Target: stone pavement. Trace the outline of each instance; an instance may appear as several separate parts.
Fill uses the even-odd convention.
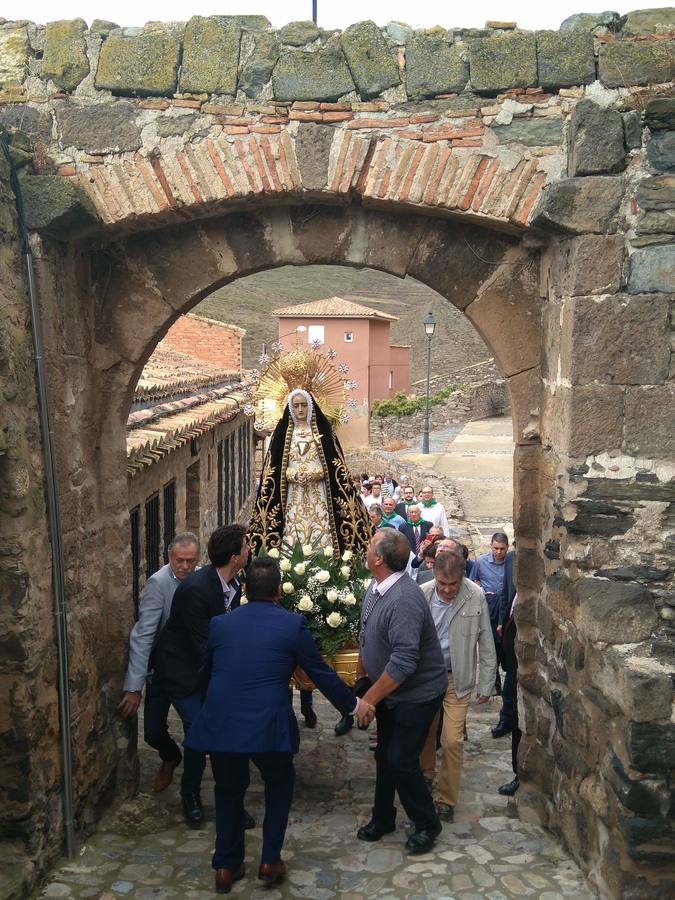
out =
[[[322,697],[315,701],[320,723],[315,731],[301,725],[302,747],[296,760],[297,784],[284,853],[289,866],[289,879],[277,888],[262,888],[256,881],[262,829],[247,832],[246,878],[233,887],[232,896],[260,900],[295,898],[357,900],[380,898],[495,900],[528,897],[537,900],[593,898],[579,870],[556,840],[539,827],[519,822],[506,799],[495,793],[498,785],[511,779],[509,737],[494,741],[488,731],[497,718],[497,700],[484,707],[473,704],[469,714],[462,793],[454,824],[446,824],[432,853],[411,857],[404,851],[405,817],[400,809],[398,830],[376,844],[365,844],[354,837],[358,826],[368,820],[374,781],[374,764],[366,734],[355,730],[340,740],[332,734],[337,714]],[[214,896],[210,859],[214,838],[212,784],[207,776],[202,795],[209,822],[202,831],[189,831],[183,824],[176,784],[157,797],[150,792],[157,761],[154,751],[141,747],[141,793],[112,816],[108,816],[73,861],[63,862],[37,897],[124,898],[199,900]],[[263,807],[261,783],[254,768],[246,806],[260,822]]]

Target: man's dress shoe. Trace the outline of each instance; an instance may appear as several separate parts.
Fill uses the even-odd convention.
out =
[[[347,715],[342,717],[334,727],[334,732],[336,736],[342,736],[349,732],[352,728],[354,723],[354,717],[350,715]]]
[[[305,721],[306,726],[311,729],[315,728],[317,724],[318,719],[316,714],[312,707],[309,707],[301,711]]]
[[[412,854],[421,854],[429,852],[432,848],[436,839],[442,830],[442,825],[439,819],[436,824],[428,828],[417,830],[407,839],[405,846],[408,851]]]
[[[493,738],[500,738],[512,732],[513,728],[508,723],[500,722],[495,727],[491,729],[491,733]]]
[[[454,821],[454,807],[448,804],[442,803],[436,803],[436,810],[440,820],[451,822]]]
[[[519,787],[519,780],[517,775],[512,781],[504,784],[498,787],[498,794],[505,796],[514,796]]]
[[[268,885],[273,885],[283,880],[287,873],[287,864],[280,859],[273,863],[261,863],[258,872],[258,879],[264,882]]]
[[[370,842],[374,842],[379,840],[385,835],[391,833],[395,830],[395,825],[386,826],[380,825],[373,820],[372,820],[357,831],[357,838],[363,841]]]
[[[230,892],[234,883],[244,877],[245,871],[243,862],[237,869],[220,868],[215,871],[215,891],[219,894],[226,894]]]
[[[171,762],[169,761],[163,761],[155,776],[153,783],[153,792],[158,793],[162,792],[172,783],[174,771],[180,762],[180,760]]]
[[[197,829],[201,827],[204,822],[204,813],[199,795],[195,794],[182,795],[182,802],[184,817],[186,822],[190,828]]]
[[[247,829],[252,829],[256,827],[256,822],[249,812],[244,809],[243,813],[244,823],[244,829],[249,830]]]

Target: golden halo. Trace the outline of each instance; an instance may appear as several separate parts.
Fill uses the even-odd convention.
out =
[[[268,357],[265,353],[260,359],[263,371],[251,373],[253,380],[257,382],[252,403],[245,408],[245,412],[255,417],[255,427],[259,432],[272,430],[283,414],[288,395],[293,390],[299,388],[310,392],[332,425],[343,424],[349,420],[345,413],[346,393],[357,386],[346,378],[348,368],[343,365],[337,367],[334,363],[336,352],[331,349],[322,354],[318,348],[306,349],[296,347],[288,351],[277,353]]]

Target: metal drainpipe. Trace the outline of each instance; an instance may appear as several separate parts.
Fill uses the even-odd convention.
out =
[[[60,510],[58,494],[53,430],[47,385],[40,314],[38,302],[32,253],[24,218],[21,188],[6,140],[0,135],[0,143],[10,166],[10,183],[15,196],[19,229],[27,278],[38,391],[38,402],[43,446],[52,559],[54,600],[55,631],[57,650],[59,717],[61,740],[62,768],[62,799],[66,855],[71,858],[75,856],[72,742],[69,682],[68,632],[67,628],[64,565]]]

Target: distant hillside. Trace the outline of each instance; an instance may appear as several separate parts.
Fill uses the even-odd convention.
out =
[[[191,311],[245,328],[247,332],[243,345],[243,358],[245,367],[256,367],[263,342],[275,340],[278,334],[278,320],[270,314],[272,309],[298,302],[341,296],[400,317],[392,326],[392,343],[411,344],[411,382],[424,381],[426,374],[426,340],[422,323],[428,311],[432,310],[438,322],[432,345],[432,376],[442,383],[457,370],[489,358],[491,354],[475,329],[462,313],[431,289],[411,278],[402,279],[371,269],[355,269],[338,266],[288,266],[262,272],[239,280],[215,292]]]

